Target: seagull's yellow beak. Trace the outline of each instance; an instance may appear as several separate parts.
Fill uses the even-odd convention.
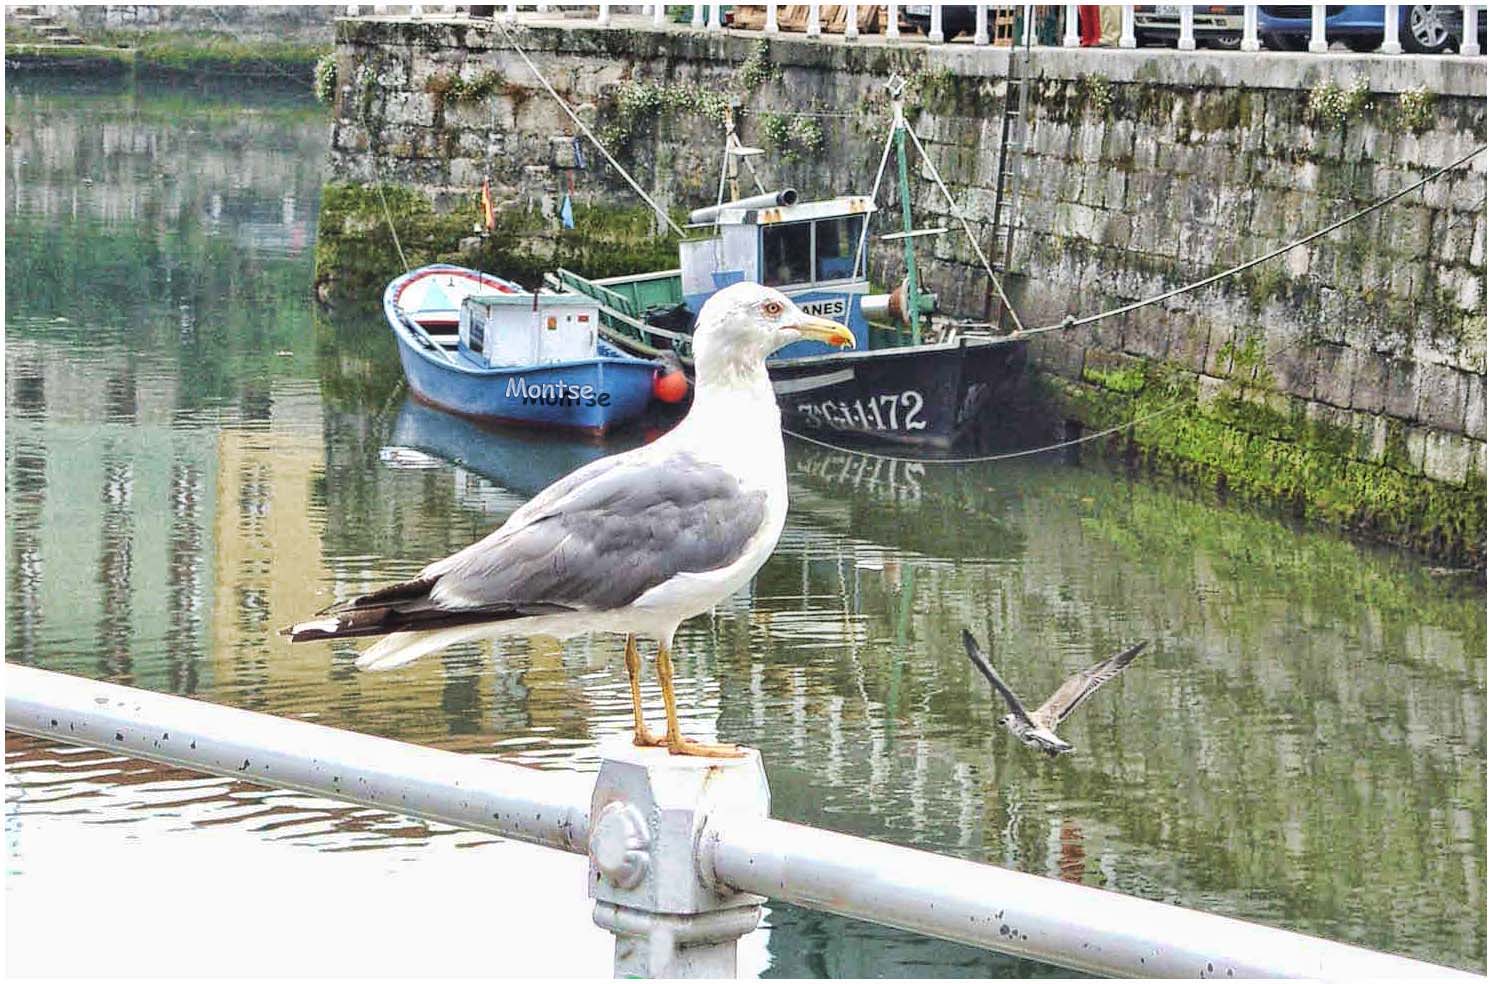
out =
[[[805,315],[803,319],[790,326],[806,338],[818,340],[838,348],[853,348],[855,344],[854,335],[843,325],[835,321]]]

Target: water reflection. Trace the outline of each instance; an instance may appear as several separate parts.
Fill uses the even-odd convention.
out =
[[[895,463],[792,445],[788,458],[793,508],[780,547],[747,591],[679,632],[678,685],[689,733],[762,747],[778,816],[1479,968],[1485,947],[1486,632],[1483,585],[1434,577],[1417,559],[1306,531],[1159,484],[1045,461],[960,469]],[[509,640],[456,647],[391,674],[358,674],[350,645],[288,647],[275,630],[325,603],[403,576],[483,535],[547,481],[593,457],[648,438],[636,431],[604,446],[485,430],[406,400],[392,343],[374,311],[312,312],[308,237],[315,213],[326,120],[295,98],[240,108],[219,94],[12,86],[7,222],[7,658],[549,768],[594,770],[597,739],[631,727],[619,639]],[[453,843],[467,859],[513,847],[368,811],[33,742],[10,741],[10,828],[75,819],[146,826],[166,810],[183,845],[189,830],[233,831],[242,852],[284,842],[317,859],[347,851],[431,862]],[[776,905],[752,943],[767,975],[1005,976],[1050,973],[1049,968]],[[1150,650],[1064,727],[1077,752],[1052,763],[996,732],[991,694],[963,657],[957,634],[967,624],[1026,693],[1048,693],[1065,675],[1130,640],[1152,639]],[[13,851],[20,899],[65,871]],[[562,916],[584,927],[589,915],[577,881],[558,885]],[[524,874],[538,885],[569,877],[565,859],[535,858]],[[461,878],[455,861],[445,888],[454,903],[486,904]]]

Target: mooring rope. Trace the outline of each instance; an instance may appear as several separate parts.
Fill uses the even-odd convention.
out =
[[[1294,242],[1200,281],[1136,302],[1080,319],[1069,318],[1059,323],[1029,330],[1020,334],[1021,338],[1059,329],[1077,327],[1129,312],[1211,285],[1337,230],[1382,208],[1422,188],[1432,181],[1464,165],[1487,148],[1483,144],[1452,163],[1342,219]],[[827,442],[785,427],[783,431],[790,436],[810,444],[865,457],[904,463],[931,464],[969,464],[994,462],[1047,453],[1100,439],[1149,421],[1195,401],[1189,394],[1121,424],[1079,437],[1033,448],[988,455],[953,457],[911,457],[894,455]],[[1288,343],[1262,359],[1265,366],[1289,349],[1301,344],[1303,340]]]
[[[1080,327],[1123,314],[1211,285],[1318,239],[1372,213],[1417,190],[1447,173],[1460,167],[1485,150],[1488,145],[1482,144],[1456,161],[1336,222],[1288,244],[1203,279],[1148,298],[1079,319],[1070,317],[1059,322],[1027,330],[1022,334],[1026,337],[1056,330]]]
[[[548,93],[629,185],[681,239],[685,236],[684,231],[658,203],[653,200],[611,154],[591,130],[557,92],[519,44],[508,27],[500,20],[493,21],[513,48]]]

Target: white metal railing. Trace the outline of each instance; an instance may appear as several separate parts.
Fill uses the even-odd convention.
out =
[[[906,3],[871,5],[847,4],[843,39],[851,42],[862,36],[857,19],[861,6],[883,7],[881,35],[896,42],[909,37],[898,27]],[[1025,30],[1018,43],[1039,44],[1034,28],[1033,5],[978,5],[976,9],[976,25],[971,43],[983,47],[994,43],[988,27],[990,12],[1022,8]],[[347,5],[347,16],[366,14],[451,17],[470,10],[467,6],[445,4],[439,5]],[[655,27],[667,24],[666,4],[626,4],[604,3],[583,6],[584,11],[594,10],[594,22],[602,27],[614,24],[613,12],[624,9],[649,19]],[[1477,12],[1487,5],[1460,5],[1460,55],[1473,56],[1482,54],[1477,33]],[[1400,37],[1401,4],[1386,4],[1380,53],[1399,54],[1404,51]],[[1312,4],[1307,50],[1314,53],[1325,53],[1330,46],[1325,4]],[[508,3],[494,9],[495,15],[507,22],[515,22],[524,8],[546,18],[565,14],[564,8],[583,5]],[[688,24],[691,29],[715,32],[724,29],[721,4],[694,3]],[[1261,49],[1258,4],[1243,4],[1240,51],[1255,52]],[[1198,48],[1194,5],[1179,5],[1176,46],[1180,51]],[[1063,47],[1081,47],[1078,4],[1064,4],[1062,31],[1054,44]],[[916,42],[936,45],[948,43],[942,6],[934,4],[929,10],[926,40]],[[1135,17],[1136,5],[1122,5],[1119,48],[1136,48]],[[809,37],[824,36],[822,3],[809,4],[803,31]],[[767,3],[762,33],[781,34],[778,3]]]
[[[659,749],[635,749],[625,737],[603,743],[602,767],[595,778],[535,770],[293,720],[11,664],[5,669],[6,729],[268,786],[289,788],[590,856],[588,887],[597,924],[615,934],[617,976],[734,977],[737,940],[758,925],[763,897],[1093,973],[1119,976],[1376,978],[1474,977],[1461,971],[1274,928],[991,866],[770,819],[767,779],[755,751],[738,760],[676,758]]]

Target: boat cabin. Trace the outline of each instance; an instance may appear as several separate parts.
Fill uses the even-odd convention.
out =
[[[459,318],[459,352],[483,368],[500,368],[545,365],[595,358],[597,350],[597,333],[600,320],[599,305],[590,298],[579,294],[518,293],[472,295],[462,301]]]
[[[863,269],[857,277],[855,258],[869,214],[876,208],[867,196],[845,196],[832,199],[787,205],[754,206],[747,202],[720,205],[714,220],[714,236],[679,243],[683,301],[692,313],[714,292],[744,279],[776,287],[793,296],[807,292],[864,293],[866,280]]]

